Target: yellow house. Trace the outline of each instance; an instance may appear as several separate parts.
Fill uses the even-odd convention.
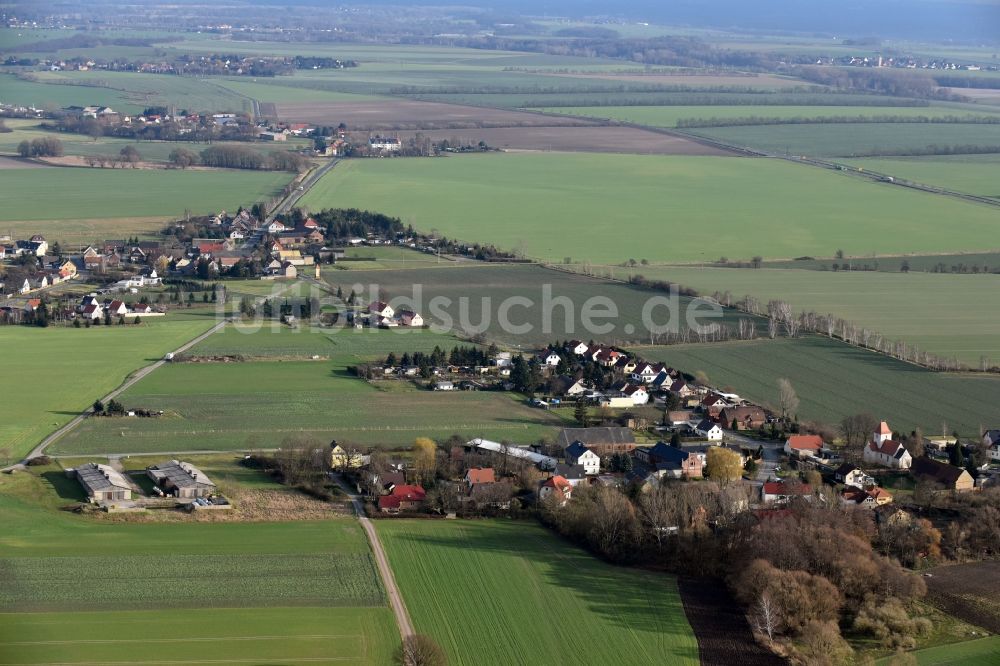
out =
[[[331,443],[330,462],[331,468],[335,469],[354,468],[360,468],[363,464],[363,455],[355,449],[349,452],[335,441]]]

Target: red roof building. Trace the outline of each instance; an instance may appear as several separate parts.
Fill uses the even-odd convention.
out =
[[[394,513],[417,509],[424,500],[426,496],[425,490],[419,485],[401,485],[393,486],[391,494],[379,497],[378,505],[381,512],[388,513]]]

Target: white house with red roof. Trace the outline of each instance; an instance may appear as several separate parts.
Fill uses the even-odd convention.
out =
[[[808,498],[811,494],[812,490],[809,485],[795,482],[777,481],[773,482],[766,482],[762,485],[761,492],[761,501],[766,504],[781,504],[786,503],[795,497]]]
[[[866,445],[863,451],[863,460],[868,463],[880,465],[896,469],[909,469],[912,464],[912,456],[901,443],[893,439],[893,434],[891,429],[885,421],[881,421],[877,430],[872,434],[872,438]]]
[[[571,498],[572,492],[572,484],[563,476],[556,475],[541,483],[539,489],[538,494],[539,500],[544,501],[552,498],[562,506]]]

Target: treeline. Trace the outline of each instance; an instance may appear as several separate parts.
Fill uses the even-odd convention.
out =
[[[922,563],[939,559],[941,535],[928,521],[914,519],[902,529],[877,524],[872,511],[843,508],[833,490],[822,485],[802,486],[804,498],[795,500],[783,511],[755,515],[748,510],[750,492],[745,485],[720,479],[705,483],[663,483],[645,493],[625,494],[615,489],[599,486],[577,486],[569,503],[543,502],[540,518],[556,531],[611,562],[642,565],[697,576],[722,577],[749,612],[750,622],[759,635],[793,653],[798,663],[827,664],[852,663],[853,651],[841,632],[866,638],[887,649],[910,648],[932,629],[930,621],[920,616],[921,608],[913,603],[927,593],[923,579],[900,566],[900,558]]]
[[[850,157],[908,156],[960,155],[971,154],[985,154],[1000,153],[1000,145],[986,145],[972,144],[946,145],[932,144],[924,147],[914,146],[898,146],[891,149],[874,149],[866,151],[855,151],[851,153]]]
[[[200,152],[199,157],[200,163],[205,166],[223,168],[301,172],[307,170],[310,162],[306,156],[288,151],[273,151],[265,153],[241,146],[212,146]]]
[[[1000,124],[1000,116],[976,116],[972,117],[954,116],[915,116],[883,115],[872,116],[868,115],[852,116],[781,117],[765,117],[753,116],[733,118],[683,118],[677,120],[676,127],[681,128],[773,125],[830,124],[967,124],[989,125]]]
[[[353,60],[343,60],[329,57],[307,56],[294,56],[292,63],[296,69],[340,69],[357,67],[358,63]]]
[[[491,36],[487,37],[437,38],[403,38],[401,43],[434,43],[489,50],[508,50],[593,58],[607,58],[650,64],[697,68],[710,67],[736,68],[753,71],[768,71],[779,65],[775,55],[757,52],[715,48],[699,38],[680,36],[662,36],[644,39],[600,38],[587,38],[559,40]]]
[[[984,89],[1000,89],[1000,77],[983,77],[935,75],[934,80],[941,86],[955,88]]]
[[[28,53],[47,53],[70,49],[91,49],[104,46],[150,47],[154,45],[154,40],[150,38],[115,38],[98,35],[78,33],[70,37],[55,39],[49,39],[23,44],[13,44],[6,47],[0,47],[0,52],[11,52],[18,51]],[[179,41],[183,38],[178,36],[169,37],[160,36],[155,39],[155,43],[161,43]]]
[[[682,93],[678,95],[623,98],[615,98],[609,97],[586,99],[525,100],[520,106],[526,108],[592,106],[596,107],[611,106],[833,106],[924,108],[930,105],[927,100],[889,100],[885,98],[865,95],[847,95],[840,93],[797,95],[782,95],[764,92],[745,91],[731,95],[727,93],[708,94]],[[837,95],[832,100],[830,95]]]
[[[934,77],[925,72],[905,70],[893,70],[862,68],[850,68],[815,66],[798,66],[791,69],[793,75],[808,81],[842,90],[856,90],[886,94],[894,96],[949,100],[964,100],[962,96],[952,94],[940,89]]]
[[[64,148],[62,143],[57,139],[50,137],[37,138],[30,141],[24,140],[19,143],[17,149],[18,154],[22,157],[61,157],[64,153]]]
[[[371,211],[352,208],[350,209],[325,209],[311,216],[324,228],[324,235],[330,239],[344,239],[352,237],[358,237],[365,238],[369,233],[382,238],[390,238],[407,231],[400,219]],[[293,223],[297,212],[301,217],[301,211],[295,210],[292,215]]]
[[[183,126],[171,121],[160,123],[147,123],[139,125],[113,124],[104,124],[93,118],[85,118],[66,112],[62,112],[51,122],[44,122],[39,125],[44,129],[85,135],[95,138],[103,136],[141,140],[198,142],[208,142],[224,140],[233,141],[252,141],[256,139],[253,126],[248,116],[240,116],[240,123],[224,126],[216,124],[207,116],[199,123],[193,126],[187,123]],[[165,109],[161,113],[167,113]]]

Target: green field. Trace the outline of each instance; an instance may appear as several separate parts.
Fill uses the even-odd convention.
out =
[[[603,563],[533,523],[488,521],[379,521],[377,526],[416,630],[429,634],[444,647],[453,666],[525,664],[698,664],[698,645],[685,617],[674,578],[661,574],[615,567]]]
[[[651,299],[664,299],[668,294],[637,289],[623,284],[525,264],[496,264],[472,262],[444,263],[442,267],[423,270],[376,270],[328,271],[323,276],[329,284],[339,286],[346,295],[353,289],[367,295],[377,286],[384,299],[413,299],[428,325],[466,336],[482,332],[491,340],[522,349],[546,345],[557,339],[577,338],[616,341],[650,342],[649,326],[642,312],[651,303],[648,322],[657,326],[675,323],[679,332],[688,328],[687,312],[692,299],[678,296],[675,308]],[[734,323],[736,314],[720,312],[720,318],[706,318],[703,323]],[[628,275],[627,269],[618,269],[617,277],[624,280]],[[611,316],[600,315],[606,305]],[[529,299],[519,303],[512,298]]]
[[[112,137],[102,137],[96,140],[84,135],[47,131],[40,129],[36,120],[12,120],[6,122],[7,126],[13,132],[0,134],[0,154],[17,155],[17,145],[24,140],[30,141],[39,138],[57,138],[62,144],[66,155],[100,155],[116,157],[125,146],[133,146],[138,150],[143,161],[158,162],[167,162],[171,152],[179,148],[184,148],[197,153],[210,146],[247,148],[265,154],[276,151],[300,149],[307,146],[311,146],[313,142],[302,139],[293,139],[279,145],[271,143],[231,142],[216,141],[211,143],[176,141],[141,141]]]
[[[347,373],[345,367],[363,358],[380,359],[390,352],[430,351],[436,343],[449,350],[455,340],[419,331],[411,338],[409,332],[348,330],[334,336],[285,329],[278,334],[266,329],[250,336],[233,331],[207,342],[196,351],[207,354],[237,353],[241,350],[258,355],[317,354],[330,356],[332,360],[279,362],[275,360],[238,363],[178,363],[165,366],[133,386],[119,398],[123,404],[167,411],[165,416],[153,419],[90,419],[54,444],[50,451],[61,454],[126,453],[196,450],[237,450],[278,447],[286,437],[304,435],[327,441],[334,438],[359,445],[406,446],[419,436],[446,438],[453,434],[528,442],[554,433],[564,422],[552,413],[528,407],[518,395],[487,391],[442,393],[417,388],[405,380],[373,386]]]
[[[682,120],[705,120],[714,119],[727,120],[753,118],[768,119],[807,119],[848,117],[853,118],[918,117],[936,118],[949,117],[978,117],[990,115],[989,109],[983,112],[975,112],[946,107],[853,106],[792,106],[739,105],[735,106],[603,106],[559,107],[538,110],[554,113],[614,120],[658,127],[673,128]]]
[[[1000,636],[991,636],[985,638],[959,643],[944,645],[916,651],[911,653],[916,659],[919,666],[946,666],[987,665],[1000,664]],[[876,663],[887,664],[891,661],[887,658]]]
[[[893,176],[897,179],[902,179],[964,193],[1000,199],[1000,183],[996,177],[1000,168],[1000,154],[984,155],[941,156],[888,159],[859,159],[848,162],[853,166]]]
[[[326,176],[303,198],[303,205],[314,210],[334,206],[367,208],[399,216],[416,228],[466,240],[491,242],[508,249],[520,248],[528,256],[559,262],[566,257],[606,263],[645,258],[651,261],[705,261],[719,256],[789,258],[807,254],[830,255],[837,247],[853,247],[859,251],[940,252],[982,248],[983,239],[996,235],[996,212],[987,207],[872,182],[841,173],[805,168],[785,161],[720,157],[680,157],[574,154],[521,154],[444,157],[436,160],[371,160],[346,162]],[[942,218],[956,221],[945,230],[939,222]]]
[[[277,196],[293,176],[285,172],[149,170],[53,167],[30,169],[5,169],[2,174],[4,190],[0,197],[0,222],[15,221],[38,221],[35,232],[58,237],[60,226],[55,221],[43,225],[42,221],[143,217],[182,218],[186,209],[195,214],[203,214],[250,204]],[[131,233],[131,229],[124,225],[119,234]]]
[[[59,512],[42,500],[52,492],[45,479],[26,473],[0,481],[0,508],[5,520],[0,542],[0,664],[66,664],[201,663],[221,661],[262,664],[291,664],[341,660],[361,664],[389,664],[398,636],[364,533],[352,519],[271,523],[112,522]]]
[[[447,257],[440,257],[401,247],[359,247],[345,249],[345,260],[338,260],[337,264],[327,271],[326,280],[333,283],[342,282],[351,277],[337,273],[346,271],[397,270],[459,267],[468,266],[463,262],[453,260]]]
[[[735,299],[751,294],[763,304],[772,299],[787,300],[797,311],[813,311],[821,315],[832,314],[881,333],[888,338],[902,340],[943,357],[954,357],[975,367],[983,356],[1000,364],[1000,334],[996,326],[996,314],[1000,309],[1000,275],[961,275],[925,273],[845,272],[806,270],[665,267],[641,267],[638,271],[649,278],[664,279],[695,288],[704,296],[729,291]]]
[[[990,124],[867,123],[781,125],[704,128],[691,128],[690,133],[721,141],[728,144],[776,154],[800,155],[815,157],[854,157],[874,155],[904,155],[914,150],[921,151],[933,146],[983,146],[1000,147],[1000,125]]]
[[[119,110],[133,112],[143,110],[130,101],[124,92],[107,88],[101,88],[65,85],[53,85],[19,79],[12,75],[0,75],[0,103],[17,104],[52,110],[70,106],[104,105]]]
[[[89,94],[100,96],[103,90],[112,90],[125,101],[119,107],[109,104],[114,110],[132,113],[137,113],[150,106],[172,106],[192,112],[248,112],[252,110],[250,99],[218,84],[213,78],[107,71],[63,71],[59,72],[33,72],[38,81],[30,83],[37,87],[37,94],[44,96],[51,95],[49,88],[78,87],[77,99],[90,99],[84,105],[101,103],[85,96]]]
[[[214,323],[210,316],[170,314],[163,318],[138,327],[96,326],[89,329],[77,329],[65,327],[34,328],[7,326],[0,328],[0,341],[4,349],[17,351],[6,355],[6,371],[9,377],[32,378],[18,383],[17,390],[8,392],[7,398],[0,402],[0,448],[11,449],[11,457],[18,458],[26,453],[46,435],[70,420],[93,402],[120,385],[129,373],[155,360],[206,330]]]
[[[890,422],[894,429],[907,432],[920,425],[929,436],[941,433],[945,423],[948,434],[955,430],[966,437],[975,437],[982,424],[1000,421],[1000,378],[993,376],[967,376],[932,372],[888,357],[815,336],[801,338],[637,349],[646,360],[664,361],[687,373],[705,372],[714,386],[727,388],[754,402],[773,406],[777,404],[779,378],[789,378],[800,399],[799,418],[835,424],[845,415],[867,412]]]

